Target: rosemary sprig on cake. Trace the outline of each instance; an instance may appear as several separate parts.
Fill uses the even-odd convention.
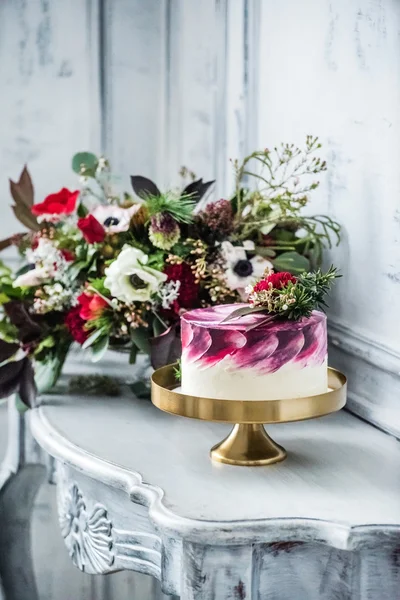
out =
[[[324,299],[335,279],[339,276],[336,268],[332,266],[324,273],[320,270],[309,273],[303,273],[297,277],[287,272],[275,273],[268,269],[263,277],[254,285],[247,288],[249,306],[242,307],[234,311],[226,318],[225,322],[256,312],[262,312],[266,314],[265,320],[257,323],[256,327],[273,320],[278,319],[298,320],[304,317],[308,318],[315,309],[324,309],[327,305]]]

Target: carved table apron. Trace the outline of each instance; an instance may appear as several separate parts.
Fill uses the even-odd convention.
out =
[[[45,453],[54,458],[56,474],[60,528],[74,565],[89,573],[107,573],[123,569],[133,570],[159,577],[164,593],[180,596],[184,600],[226,600],[230,599],[275,600],[400,600],[400,453],[397,441],[344,411],[319,420],[268,427],[290,452],[287,461],[270,467],[242,468],[210,462],[208,450],[229,428],[224,425],[190,420],[161,413],[147,401],[136,399],[128,392],[117,398],[71,396],[61,392],[44,397],[43,405],[29,413],[31,432]]]

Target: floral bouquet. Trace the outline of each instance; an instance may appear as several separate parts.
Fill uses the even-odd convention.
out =
[[[0,242],[0,249],[15,244],[23,258],[23,266],[14,274],[3,264],[0,271],[0,299],[2,310],[0,325],[0,365],[7,392],[20,381],[22,372],[31,372],[29,358],[34,360],[36,371],[44,364],[55,363],[55,379],[74,340],[84,349],[90,348],[94,360],[99,360],[107,348],[126,351],[133,364],[139,351],[149,354],[154,367],[174,361],[180,354],[178,325],[181,314],[188,309],[246,300],[249,288],[268,270],[285,271],[295,275],[314,270],[320,266],[323,248],[339,241],[339,225],[328,216],[303,214],[311,191],[318,187],[317,175],[326,170],[326,163],[317,156],[320,146],[317,138],[308,136],[304,148],[287,144],[254,152],[241,162],[233,161],[236,182],[234,192],[230,197],[207,202],[206,197],[213,183],[198,179],[184,167],[180,173],[185,182],[180,190],[161,191],[152,180],[136,175],[131,177],[133,193],[120,193],[107,160],[86,152],[74,155],[72,166],[79,177],[80,190],[72,191],[64,188],[35,204],[32,181],[25,166],[18,182],[10,182],[14,214],[28,230]],[[6,367],[9,372],[8,379],[3,375]]]

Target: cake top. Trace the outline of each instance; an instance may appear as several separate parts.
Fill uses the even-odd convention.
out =
[[[304,317],[298,321],[280,320],[265,323],[265,315],[261,312],[256,312],[247,314],[237,319],[223,322],[235,310],[249,306],[244,304],[232,304],[222,305],[201,309],[196,309],[186,312],[182,315],[181,320],[192,325],[209,329],[225,329],[241,331],[246,331],[249,327],[258,329],[261,327],[272,331],[276,329],[282,330],[286,329],[295,330],[302,327],[306,321],[312,324],[326,320],[325,314],[320,311],[314,310],[309,318]]]

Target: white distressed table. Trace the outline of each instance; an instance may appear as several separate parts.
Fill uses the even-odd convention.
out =
[[[135,399],[128,391],[118,398],[85,398],[60,392],[45,397],[42,405],[30,413],[30,430],[44,452],[41,457],[22,434],[18,449],[11,439],[9,456],[1,472],[3,481],[13,479],[13,493],[0,494],[0,575],[17,581],[16,575],[7,575],[12,553],[26,557],[23,579],[35,590],[29,569],[29,537],[15,536],[15,523],[26,524],[39,477],[40,466],[27,463],[20,451],[24,447],[32,462],[43,462],[43,455],[54,458],[61,532],[75,566],[89,573],[107,573],[123,569],[139,571],[160,578],[164,592],[188,600],[400,600],[400,448],[397,441],[344,411],[318,420],[267,427],[288,450],[288,460],[270,467],[244,468],[212,463],[208,457],[209,448],[223,437],[229,426],[180,418],[160,412],[147,401]],[[35,600],[34,591],[29,597],[17,590],[6,595],[7,600]],[[118,357],[109,367],[112,372],[126,373],[127,368]],[[22,421],[10,407],[11,425]],[[3,523],[14,523],[14,529],[5,527]]]

